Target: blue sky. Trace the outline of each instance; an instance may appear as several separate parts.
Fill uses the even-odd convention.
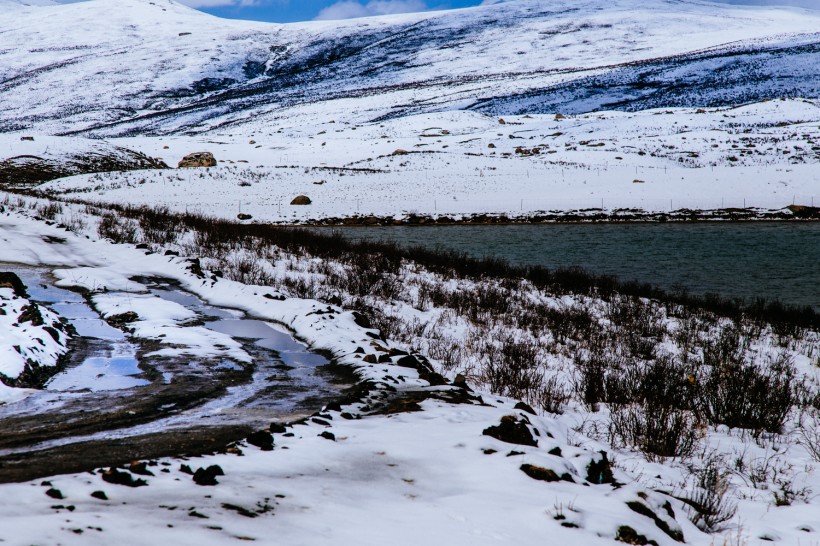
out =
[[[339,19],[371,15],[421,11],[432,9],[445,9],[479,5],[482,0],[181,0],[186,4],[221,17],[249,19],[276,22],[288,22],[318,19]]]

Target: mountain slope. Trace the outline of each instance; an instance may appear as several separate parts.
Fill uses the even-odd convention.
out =
[[[820,14],[803,10],[740,7],[699,2],[617,0],[604,6],[592,1],[544,3],[534,0],[521,0],[461,10],[380,17],[357,20],[280,25],[221,20],[166,0],[94,0],[70,5],[22,9],[17,17],[0,22],[0,131],[25,130],[105,136],[205,131],[223,125],[310,112],[331,119],[377,120],[410,114],[472,107],[495,113],[563,111],[581,112],[604,108],[636,109],[660,106],[696,106],[744,102],[785,95],[818,96],[820,66],[809,60],[820,44]]]

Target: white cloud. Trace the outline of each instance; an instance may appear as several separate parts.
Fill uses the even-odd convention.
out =
[[[332,20],[412,12],[424,11],[429,9],[424,0],[370,0],[363,4],[357,0],[341,0],[321,10],[316,18],[318,20]]]

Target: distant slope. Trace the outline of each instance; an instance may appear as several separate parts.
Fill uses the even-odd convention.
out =
[[[519,0],[461,10],[341,21],[282,25],[220,20],[168,0],[95,0],[76,4],[22,9],[0,22],[0,132],[23,130],[104,136],[206,132],[225,125],[303,115],[370,121],[432,111],[473,108],[490,113],[581,112],[605,108],[638,109],[647,107],[718,105],[781,96],[820,97],[820,64],[814,61],[820,42],[820,13],[794,9],[755,8],[672,0],[556,1]]]

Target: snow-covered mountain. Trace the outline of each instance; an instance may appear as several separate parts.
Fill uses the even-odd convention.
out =
[[[495,114],[565,112],[677,106],[714,106],[749,102],[780,96],[820,97],[820,64],[814,61],[820,48],[820,13],[801,9],[740,7],[690,0],[555,1],[519,0],[461,10],[388,16],[355,20],[282,25],[222,20],[167,0],[94,0],[74,4],[14,9],[14,16],[0,19],[0,131],[24,130],[104,136],[138,134],[200,133],[227,124],[274,120],[299,113],[362,122],[427,112],[468,108]]]

